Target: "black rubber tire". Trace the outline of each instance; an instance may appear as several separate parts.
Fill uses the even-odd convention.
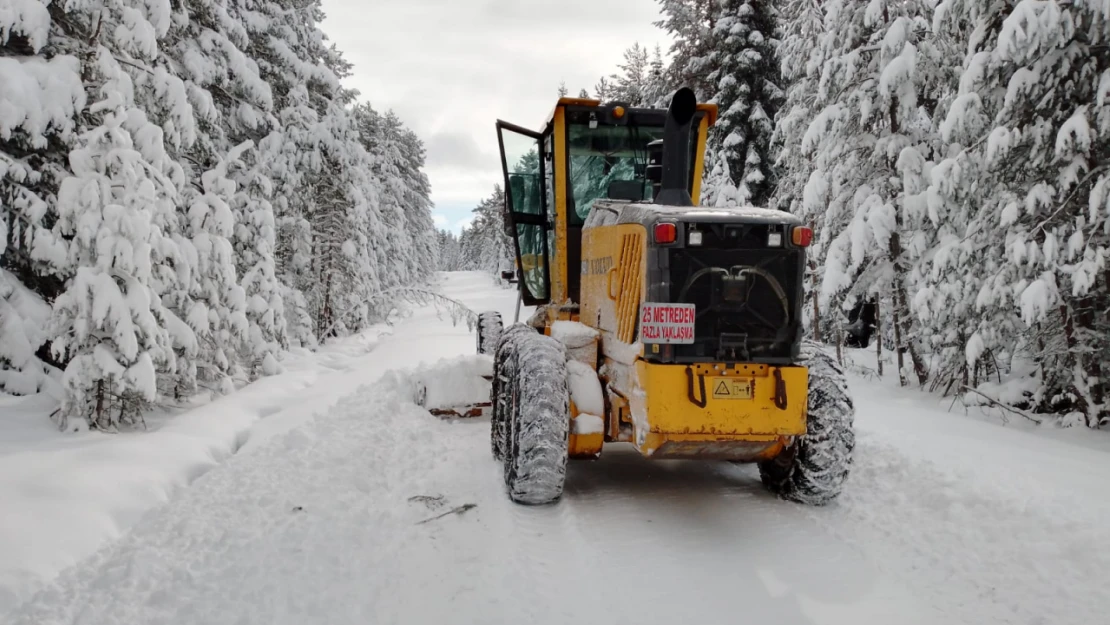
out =
[[[518,504],[539,505],[554,503],[562,496],[565,480],[569,438],[569,393],[567,381],[565,347],[555,339],[533,332],[514,332],[510,339],[513,354],[505,361],[509,394],[507,428],[503,457],[506,483],[510,498]]]
[[[797,438],[792,445],[775,458],[759,464],[760,476],[765,486],[772,492],[788,500],[809,505],[824,505],[833,501],[840,495],[849,474],[855,445],[854,424],[854,406],[843,369],[835,360],[826,354],[814,343],[803,344],[801,363],[809,369],[806,435]]]
[[[536,334],[535,330],[523,324],[517,323],[501,333],[495,348],[493,373],[491,387],[491,415],[490,424],[491,452],[494,460],[503,461],[505,452],[509,418],[511,414],[511,382],[510,372],[516,369],[515,352],[516,344],[514,338],[522,334]]]
[[[500,313],[496,311],[484,311],[479,314],[476,332],[476,339],[477,353],[482,354],[493,354],[496,350],[501,335],[503,331],[503,321]]]

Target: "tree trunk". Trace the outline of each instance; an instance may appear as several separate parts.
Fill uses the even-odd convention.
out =
[[[817,290],[817,269],[815,259],[811,259],[810,265],[811,271],[811,296],[813,304],[813,321],[812,325],[814,340],[818,342],[822,342],[822,336],[820,328],[820,309]]]
[[[104,380],[98,380],[97,383],[95,412],[95,421],[98,427],[101,425],[101,421],[104,410]]]
[[[1093,296],[1088,295],[1075,300],[1074,310],[1067,303],[1061,304],[1060,310],[1064,323],[1064,333],[1068,351],[1067,368],[1071,370],[1071,382],[1069,390],[1076,398],[1076,408],[1084,414],[1087,426],[1093,428],[1098,427],[1103,403],[1101,363],[1089,351],[1090,345],[1085,345],[1086,341],[1081,339],[1080,334],[1091,334],[1094,319],[1093,310],[1095,305]]]
[[[962,382],[964,387],[967,387],[969,383],[969,369],[967,364],[966,356],[963,360],[962,373]],[[967,340],[966,338],[961,332],[959,345],[967,345]],[[978,386],[977,379],[972,387],[973,388]],[[978,366],[978,359],[977,364]]]
[[[875,323],[874,334],[876,341],[877,369],[879,377],[882,377],[883,373],[882,333],[881,314],[881,297],[875,296]]]
[[[331,325],[331,305],[330,301],[331,289],[331,274],[329,271],[325,284],[325,290],[323,308],[322,306],[319,328],[329,328]],[[328,338],[324,336],[319,337],[322,339]]]
[[[893,308],[893,325],[895,337],[895,347],[897,367],[900,386],[906,386],[907,382],[904,371],[904,351],[902,339],[902,326],[900,316],[901,309],[899,299],[896,293],[900,290],[896,286],[895,301]]]

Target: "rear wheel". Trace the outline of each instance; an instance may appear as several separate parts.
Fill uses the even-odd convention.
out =
[[[496,311],[483,311],[478,317],[476,342],[478,354],[493,354],[496,349],[503,330],[503,322],[500,313]]]
[[[788,500],[811,505],[824,505],[836,499],[841,492],[850,469],[855,442],[853,426],[854,407],[843,370],[835,360],[826,354],[816,344],[805,344],[803,348],[802,363],[809,369],[809,384],[807,408],[807,432],[774,459],[759,464],[761,479],[769,490]]]
[[[531,331],[515,333],[508,340],[512,354],[505,362],[507,394],[505,432],[503,455],[506,482],[510,498],[517,503],[535,505],[553,503],[561,497],[564,488],[569,438],[569,395],[567,381],[565,349],[557,340]]]

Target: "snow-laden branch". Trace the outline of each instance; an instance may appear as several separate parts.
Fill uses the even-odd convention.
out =
[[[465,320],[469,329],[473,330],[477,323],[478,313],[459,301],[437,292],[426,289],[413,287],[393,287],[375,293],[349,307],[333,320],[333,322],[317,335],[322,339],[330,335],[336,326],[361,306],[380,301],[388,296],[395,301],[399,300],[414,304],[425,305],[431,304],[435,306],[438,312],[445,309],[450,313],[452,322],[456,324],[461,320]]]

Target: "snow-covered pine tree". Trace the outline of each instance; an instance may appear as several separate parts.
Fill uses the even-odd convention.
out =
[[[247,332],[247,347],[242,355],[248,376],[251,380],[263,374],[270,375],[280,372],[279,355],[288,345],[284,303],[281,293],[282,289],[275,272],[274,248],[276,241],[274,214],[270,201],[273,186],[271,180],[260,171],[258,152],[250,142],[243,142],[229,156],[229,177],[236,181],[236,191],[229,203],[235,216],[234,244],[237,272],[246,302]]]
[[[307,217],[312,227],[313,247],[312,263],[314,286],[308,293],[318,338],[325,339],[324,333],[344,334],[358,330],[372,322],[375,314],[370,296],[392,285],[403,283],[405,262],[402,258],[386,258],[383,263],[374,252],[383,248],[387,236],[394,250],[400,251],[406,243],[395,229],[404,225],[382,216],[378,209],[380,193],[375,187],[371,171],[371,159],[359,142],[360,138],[351,114],[342,101],[333,101],[322,122],[331,127],[324,150],[323,174],[314,182],[315,200]],[[403,221],[403,212],[396,206],[392,215]]]
[[[783,100],[775,49],[776,16],[771,3],[764,0],[721,0],[712,35],[716,45],[715,53],[716,67],[709,76],[715,88],[712,100],[719,106],[720,115],[707,148],[714,156],[714,167],[706,180],[704,204],[713,206],[766,205],[775,186],[774,157],[771,150],[774,117]]]
[[[196,254],[196,269],[190,289],[193,304],[186,320],[200,343],[198,380],[215,384],[223,393],[234,389],[233,377],[241,377],[240,354],[248,353],[248,323],[246,294],[238,280],[233,246],[230,240],[234,232],[235,216],[230,204],[236,194],[236,184],[228,178],[228,168],[250,144],[242,144],[231,151],[218,166],[201,176],[202,193],[195,191],[191,193],[186,234]]]
[[[1028,357],[1036,367],[1036,387],[1027,389],[1027,405],[1040,411],[1070,413],[1066,422],[1098,426],[1110,420],[1110,375],[1105,364],[1110,353],[1110,324],[1105,313],[1110,307],[1110,145],[1110,16],[1100,4],[1019,1],[1009,6],[973,0],[947,0],[938,6],[935,23],[965,44],[967,53],[958,93],[943,124],[945,139],[954,145],[932,181],[933,202],[964,217],[972,247],[962,246],[935,263],[941,273],[961,258],[975,258],[975,271],[982,276],[975,301],[977,324],[963,324],[971,333],[964,348],[969,364],[1004,354],[1012,362]],[[1021,325],[1014,323],[1012,310],[1019,308]]]
[[[483,235],[485,242],[481,250],[480,263],[481,269],[492,274],[500,281],[500,272],[513,269],[515,256],[513,244],[504,216],[505,195],[501,187],[497,185],[492,195],[483,200],[475,212],[483,216],[485,231]]]
[[[407,128],[402,128],[399,137],[400,151],[403,158],[403,166],[401,172],[404,181],[403,194],[403,203],[406,225],[414,248],[412,257],[417,261],[410,272],[411,280],[416,283],[424,283],[432,277],[438,262],[437,255],[436,232],[432,214],[431,185],[428,177],[424,170],[426,162],[425,149],[423,143],[413,131]]]
[[[482,271],[499,277],[500,271],[511,270],[514,265],[515,254],[510,233],[504,219],[504,194],[502,188],[498,185],[490,196],[483,199],[473,211],[474,217],[470,225],[464,230],[459,238],[459,258],[456,266],[458,270]]]
[[[775,191],[768,203],[769,207],[790,212],[798,216],[816,232],[821,232],[825,214],[827,187],[821,174],[815,171],[811,159],[801,151],[802,138],[819,109],[816,99],[823,58],[818,44],[823,34],[824,18],[822,5],[815,0],[789,0],[781,5],[778,54],[781,78],[785,92],[782,107],[776,116],[772,142],[776,157],[775,165],[778,175]],[[825,255],[825,240],[817,236],[808,252],[808,263],[804,282],[806,310],[812,312],[803,316],[811,334],[818,342],[824,338],[821,321],[822,317],[818,294],[821,270],[818,260]],[[814,185],[809,196],[803,193],[812,176]]]
[[[654,23],[668,32],[673,40],[671,47],[672,59],[665,82],[669,90],[681,86],[691,87],[700,100],[705,100],[717,91],[717,83],[712,77],[719,63],[716,27],[722,0],[659,0],[664,19]]]
[[[369,104],[359,104],[354,109],[354,117],[358,125],[361,144],[367,152],[372,163],[371,170],[378,193],[378,208],[382,221],[381,226],[375,229],[375,247],[378,253],[378,261],[381,266],[393,268],[382,275],[382,289],[411,283],[417,271],[418,262],[414,236],[415,230],[409,226],[406,212],[406,189],[410,181],[406,178],[405,171],[408,167],[402,143],[403,127],[398,117],[391,111],[383,115],[378,114]]]
[[[341,89],[339,79],[349,68],[319,30],[320,4],[298,0],[184,0],[175,3],[87,2],[61,8],[31,0],[19,0],[12,11],[0,10],[0,304],[0,386],[6,392],[37,392],[53,386],[66,398],[62,417],[85,415],[104,428],[132,419],[159,393],[171,398],[189,395],[198,376],[223,385],[242,363],[249,377],[278,371],[278,354],[289,345],[314,345],[321,289],[319,258],[337,259],[346,280],[344,297],[365,298],[384,272],[401,282],[435,269],[435,245],[423,149],[417,137],[395,123],[402,212],[389,237],[402,245],[379,272],[380,244],[367,236],[382,224],[377,203],[380,190],[347,110],[354,94]],[[347,329],[361,327],[373,312],[341,302],[352,310]],[[65,390],[49,381],[55,366],[67,369]]]
[[[87,106],[79,59],[60,34],[51,37],[53,23],[46,4],[24,1],[8,5],[11,10],[0,12],[0,86],[0,183],[0,392],[33,393],[49,388],[57,389],[61,364],[42,348],[48,339],[49,303],[63,291],[67,267],[65,246],[49,233],[57,218],[56,193],[61,180],[68,175],[68,154],[77,137],[77,114]]]
[[[773,141],[779,178],[771,203],[773,207],[799,215],[808,223],[814,224],[823,216],[824,205],[820,202],[808,206],[803,202],[804,190],[814,169],[810,160],[801,150],[802,139],[811,122],[821,107],[816,101],[821,71],[825,58],[819,44],[824,33],[824,14],[821,3],[814,0],[789,0],[782,4],[780,26],[781,39],[778,49],[780,73],[784,88],[784,100],[776,119]],[[815,239],[813,252],[822,242]]]
[[[241,7],[249,42],[247,53],[257,64],[260,75],[273,92],[275,122],[270,133],[259,141],[261,173],[275,183],[272,205],[277,229],[275,256],[276,273],[281,284],[290,344],[309,347],[316,344],[319,316],[327,299],[322,293],[330,287],[317,281],[313,217],[328,213],[316,207],[322,196],[316,188],[318,184],[339,185],[325,165],[325,145],[329,140],[328,133],[338,127],[322,121],[340,90],[339,77],[329,64],[336,61],[317,27],[324,15],[318,0],[307,3],[290,0],[260,0],[256,5]],[[334,205],[339,202],[334,192],[327,202]],[[333,163],[342,161],[343,156],[335,153]]]
[[[874,0],[864,4],[841,0],[832,0],[825,5],[824,33],[819,44],[824,59],[815,105],[821,108],[802,139],[802,154],[812,156],[814,167],[806,192],[808,200],[827,205],[819,236],[825,241],[820,305],[828,311],[830,302],[848,308],[859,298],[875,294],[891,300],[880,304],[880,310],[890,311],[901,381],[906,384],[908,367],[903,356],[909,353],[913,372],[923,384],[929,375],[917,324],[908,307],[914,290],[908,276],[932,240],[931,225],[925,214],[924,183],[930,174],[929,157],[937,147],[933,125],[923,92],[932,82],[926,78],[937,65],[935,48],[928,39],[930,9],[927,3]]]
[[[603,102],[612,101],[614,98],[614,88],[610,81],[607,77],[601,77],[594,87],[594,92],[592,97]]]
[[[457,271],[461,269],[460,262],[460,245],[459,238],[449,231],[442,230],[437,233],[439,248],[438,256],[439,262],[438,269],[441,271]]]
[[[314,110],[308,104],[308,92],[302,85],[280,99],[289,103],[277,112],[277,128],[259,142],[260,175],[274,182],[272,205],[276,229],[274,257],[276,274],[281,286],[281,297],[285,306],[288,339],[293,346],[311,347],[316,344],[315,327],[305,294],[313,287],[311,265],[313,254],[312,228],[307,216],[311,211],[315,197],[309,184],[321,166],[321,158],[312,139],[312,132],[318,120]]]
[[[625,102],[634,107],[648,106],[648,99],[652,96],[653,82],[648,50],[637,42],[623,53],[623,62],[618,65],[619,73],[614,73],[610,75],[607,82],[608,90],[604,99]]]
[[[154,152],[161,145],[161,131],[145,121],[145,116],[134,107],[130,80],[106,47],[96,45],[86,58],[84,72],[95,100],[82,117],[88,126],[69,158],[73,175],[62,181],[58,195],[58,221],[54,226],[55,244],[67,247],[66,262],[76,275],[54,303],[53,348],[57,357],[68,360],[63,379],[66,393],[60,411],[61,426],[69,428],[87,424],[109,429],[141,419],[141,412],[157,397],[156,364],[172,363],[170,330],[166,329],[166,315],[152,286],[152,249],[164,249],[167,239],[158,224],[160,215],[173,212],[175,187],[144,154]],[[140,152],[136,139],[145,144]]]

